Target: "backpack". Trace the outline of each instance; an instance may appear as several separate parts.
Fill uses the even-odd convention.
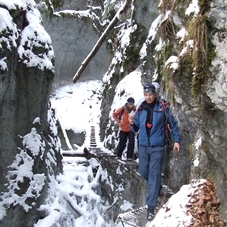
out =
[[[165,120],[166,130],[165,134],[166,132],[165,139],[165,145],[170,146],[172,147],[174,142],[170,127],[167,121],[167,115],[166,110],[168,107],[169,106],[167,101],[163,99],[162,100],[162,106],[165,112]]]

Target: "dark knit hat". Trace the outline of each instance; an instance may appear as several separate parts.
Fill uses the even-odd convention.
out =
[[[127,99],[128,104],[129,103],[134,104],[135,102],[134,98],[130,97]]]
[[[151,93],[155,94],[156,92],[155,86],[152,84],[148,84],[143,87],[143,92],[146,93]]]

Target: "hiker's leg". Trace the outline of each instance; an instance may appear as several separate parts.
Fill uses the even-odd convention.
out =
[[[135,136],[134,132],[130,131],[132,132],[128,132],[128,139],[127,154],[127,158],[133,158],[133,155],[135,143]]]
[[[162,146],[153,146],[148,148],[148,153],[150,154],[149,171],[148,181],[148,185],[147,202],[148,208],[156,208],[157,204],[158,197],[161,183],[161,176],[163,161],[163,155],[164,147]]]
[[[139,146],[139,169],[138,171],[139,173],[146,182],[148,181],[148,177],[149,167],[150,156],[147,152],[147,147],[143,146]]]
[[[120,157],[121,157],[124,150],[126,146],[127,138],[127,132],[120,131],[119,136],[119,140],[117,152],[117,156]]]

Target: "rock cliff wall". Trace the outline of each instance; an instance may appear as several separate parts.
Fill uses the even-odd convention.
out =
[[[177,166],[173,172],[171,186],[176,192],[182,184],[184,184],[194,178],[206,178],[212,180],[216,185],[218,194],[221,200],[221,215],[226,220],[227,203],[225,202],[226,186],[226,174],[227,170],[225,166],[226,160],[226,129],[225,125],[226,113],[226,99],[225,52],[221,51],[226,44],[225,25],[226,17],[223,12],[227,5],[223,2],[215,1],[211,3],[206,1],[200,2],[198,5],[191,1],[158,1],[152,2],[154,11],[146,10],[145,4],[149,7],[150,1],[134,1],[133,13],[128,17],[128,24],[123,29],[136,28],[130,36],[130,44],[126,47],[119,47],[118,52],[125,53],[120,61],[111,63],[107,74],[111,81],[105,84],[104,97],[102,104],[101,130],[101,138],[106,141],[106,145],[111,149],[117,138],[105,137],[116,130],[112,121],[109,117],[110,105],[116,84],[129,73],[139,69],[141,73],[142,84],[148,81],[156,80],[161,83],[163,96],[171,103],[172,110],[179,122],[182,138],[182,152],[176,157],[172,156],[170,160],[170,167],[176,160]]]
[[[46,30],[51,37],[55,53],[56,74],[54,80],[53,89],[55,89],[66,84],[72,84],[72,79],[81,65],[96,43],[104,30],[106,23],[102,22],[102,11],[103,3],[99,4],[98,1],[92,1],[92,5],[89,1],[59,1],[59,5],[53,6],[53,12],[47,6],[43,6],[40,1],[39,9],[42,12],[43,24]],[[79,81],[83,81],[96,79],[101,80],[109,66],[111,58],[111,53],[107,48],[107,39],[105,44],[101,46],[96,56],[89,63]]]
[[[3,227],[13,226],[18,227],[24,226],[25,227],[32,226],[40,218],[40,214],[36,210],[44,201],[46,197],[48,182],[50,182],[50,175],[55,175],[62,171],[60,148],[59,141],[54,129],[56,128],[56,120],[53,112],[48,105],[50,91],[54,75],[54,62],[53,48],[49,36],[45,31],[40,23],[40,15],[33,2],[27,4],[7,2],[8,4],[0,6],[1,15],[0,38],[0,124],[1,131],[0,142],[0,211],[0,226]]]

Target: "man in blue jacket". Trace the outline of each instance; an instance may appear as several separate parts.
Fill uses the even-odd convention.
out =
[[[139,173],[148,184],[147,200],[146,202],[148,207],[147,214],[147,220],[153,220],[154,216],[154,211],[157,206],[157,202],[161,183],[161,176],[163,161],[164,146],[165,142],[166,131],[167,123],[170,128],[173,135],[174,141],[174,145],[173,149],[179,152],[180,150],[180,135],[177,122],[173,115],[171,113],[169,107],[166,102],[163,101],[159,95],[159,89],[160,87],[158,83],[145,85],[143,90],[145,99],[138,108],[134,116],[130,115],[129,120],[132,130],[136,132],[139,131]]]

